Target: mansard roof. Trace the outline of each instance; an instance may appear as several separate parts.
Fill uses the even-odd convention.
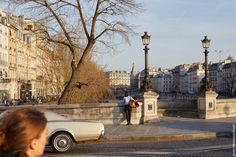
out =
[[[229,69],[233,67],[235,67],[236,69],[236,62],[232,62],[230,63],[224,64],[223,69]]]
[[[229,61],[235,62],[235,60],[232,56],[228,56],[226,60],[231,60]]]
[[[211,71],[218,70],[219,63],[216,63],[209,65],[209,70]]]

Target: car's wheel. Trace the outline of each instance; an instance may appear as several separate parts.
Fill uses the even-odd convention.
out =
[[[60,132],[61,133],[57,133],[52,137],[51,142],[52,149],[56,152],[66,152],[70,150],[73,146],[73,141],[71,137],[68,133]]]

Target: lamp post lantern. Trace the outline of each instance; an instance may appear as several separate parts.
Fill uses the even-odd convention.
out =
[[[148,66],[148,52],[149,48],[146,46],[148,46],[150,42],[150,38],[151,36],[146,33],[148,32],[144,32],[144,34],[145,35],[141,36],[144,47],[145,46],[143,50],[144,50],[145,54],[145,73],[143,85],[144,91],[146,91],[150,88],[149,81]]]
[[[205,54],[205,86],[204,90],[207,91],[210,89],[209,85],[208,70],[208,54],[210,52],[206,49],[208,49],[210,45],[210,40],[206,38],[208,37],[206,35],[202,41],[201,39],[202,45],[205,50],[203,53]]]

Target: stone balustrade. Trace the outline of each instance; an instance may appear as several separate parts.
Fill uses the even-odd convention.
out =
[[[94,121],[101,122],[105,124],[116,124],[114,125],[122,124],[126,124],[126,122],[123,103],[118,102],[113,102],[111,103],[101,103],[79,104],[53,105],[54,104],[46,105],[38,105],[34,106],[41,109],[50,110],[64,116],[77,120],[90,121]],[[134,124],[139,124],[147,121],[152,119],[158,118],[157,111],[161,109],[169,109],[171,108],[177,110],[181,110],[185,109],[190,108],[196,109],[197,102],[192,100],[164,100],[158,99],[158,101],[153,103],[155,105],[149,105],[155,100],[153,98],[143,102],[146,102],[146,106],[141,102],[139,102],[140,106],[132,110],[131,121]],[[203,99],[198,99],[198,111],[200,118],[209,119],[219,118],[226,117],[236,117],[236,99],[212,99],[207,98]],[[14,108],[15,107],[10,107],[0,106],[0,112],[10,108]],[[23,107],[21,106],[14,106],[17,107]]]
[[[36,107],[45,110],[50,110],[59,114],[70,118],[75,120],[92,121],[101,122],[105,124],[126,124],[126,122],[124,108],[123,104],[113,103],[92,103],[90,104],[76,104],[56,105],[51,104],[49,105],[38,105],[34,107]],[[142,123],[142,106],[143,108],[142,102],[139,102],[140,106],[138,108],[134,108],[132,109],[131,118],[132,116],[131,122],[134,124],[138,124]],[[4,111],[5,110],[14,107],[2,107],[1,109],[0,107],[0,112]],[[18,107],[24,107],[22,106],[15,106]]]

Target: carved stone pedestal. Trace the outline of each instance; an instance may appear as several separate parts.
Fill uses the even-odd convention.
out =
[[[209,90],[211,91],[206,91],[199,96],[198,99],[198,112],[199,118],[206,119],[211,119],[215,117],[214,114],[215,116],[216,106],[216,98],[218,95],[215,91]]]
[[[158,118],[157,111],[157,99],[159,95],[155,92],[151,91],[146,91],[148,92],[144,92],[143,97],[143,104],[142,108],[143,106],[142,115],[142,123],[144,123],[148,121],[149,120]]]

